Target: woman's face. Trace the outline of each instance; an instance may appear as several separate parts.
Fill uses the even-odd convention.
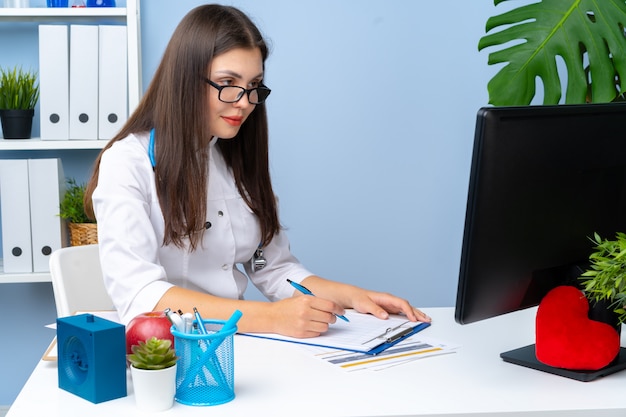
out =
[[[237,48],[226,52],[213,58],[209,80],[220,86],[236,86],[248,89],[258,87],[263,79],[263,65],[261,53],[258,48],[251,49]],[[247,93],[240,100],[234,103],[225,103],[218,99],[219,90],[207,83],[207,89],[209,96],[209,128],[211,135],[224,139],[233,138],[238,132],[241,126],[255,108],[255,104],[250,104]]]

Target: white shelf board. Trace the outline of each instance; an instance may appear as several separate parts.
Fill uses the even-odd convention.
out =
[[[44,21],[48,19],[54,19],[65,18],[69,19],[90,17],[105,18],[109,17],[114,18],[126,18],[126,8],[118,7],[112,8],[108,7],[74,8],[34,8],[0,8],[0,20],[23,21]]]
[[[51,282],[51,277],[49,272],[23,273],[5,273],[3,269],[3,260],[4,259],[0,258],[0,284],[5,283],[22,283],[45,282]]]
[[[42,140],[39,138],[33,138],[29,139],[0,139],[0,151],[11,150],[25,150],[29,151],[34,150],[56,150],[89,149],[102,149],[108,142],[108,140]]]
[[[0,272],[0,284],[5,283],[23,283],[46,282],[51,282],[51,278],[49,272],[35,273],[19,273],[21,274],[13,273],[6,273]]]

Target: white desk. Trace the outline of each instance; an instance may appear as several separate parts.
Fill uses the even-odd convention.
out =
[[[497,416],[520,417],[524,416],[579,417],[626,416],[626,371],[585,383],[503,362],[499,356],[501,352],[534,343],[534,308],[462,327],[453,321],[453,308],[432,308],[424,309],[433,319],[433,325],[420,334],[461,345],[456,353],[423,359],[377,372],[372,371],[348,372],[321,361],[298,345],[241,336],[235,337],[235,399],[230,403],[209,407],[191,407],[176,403],[172,409],[158,414],[164,416],[274,416],[453,416],[492,417]],[[135,406],[130,379],[127,397],[96,405],[57,388],[57,363],[41,361],[9,411],[7,417],[55,416],[62,417],[85,417],[143,415]]]

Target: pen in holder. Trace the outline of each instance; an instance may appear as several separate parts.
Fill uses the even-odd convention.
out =
[[[195,333],[186,333],[171,329],[175,339],[175,347],[179,358],[177,371],[175,400],[181,404],[201,406],[222,404],[231,401],[234,397],[234,373],[233,336],[237,330],[236,322],[242,314],[238,310],[227,322],[219,320],[205,320],[196,324],[206,329],[207,334]]]

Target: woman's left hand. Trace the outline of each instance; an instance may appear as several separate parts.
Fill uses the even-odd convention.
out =
[[[318,276],[309,276],[302,281],[303,284],[319,297],[321,297],[331,300],[345,308],[352,308],[361,313],[369,313],[381,319],[387,319],[390,314],[404,314],[411,321],[431,322],[431,318],[418,309],[414,307],[406,300],[388,293],[368,290],[352,285],[337,282],[324,279]]]
[[[390,313],[395,314],[404,314],[411,321],[431,322],[431,318],[420,310],[414,307],[406,300],[388,293],[377,292],[360,289],[353,294],[352,303],[352,308],[361,313],[369,313],[381,319],[387,319]]]

